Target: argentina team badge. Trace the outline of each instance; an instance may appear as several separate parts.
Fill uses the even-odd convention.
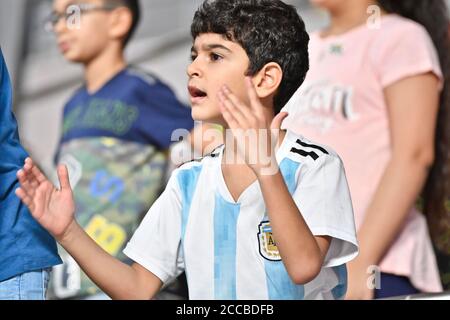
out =
[[[259,251],[262,257],[270,261],[281,261],[281,257],[273,237],[272,230],[271,226],[269,221],[263,221],[259,226],[258,237],[259,247]]]

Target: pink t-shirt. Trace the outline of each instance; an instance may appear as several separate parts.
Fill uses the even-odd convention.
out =
[[[442,79],[442,75],[437,54],[429,35],[421,25],[397,15],[389,15],[382,17],[381,28],[371,29],[365,25],[356,28],[342,35],[322,38],[316,33],[311,35],[310,50],[310,61],[311,67],[305,82],[284,108],[290,114],[283,126],[314,141],[331,146],[341,157],[344,163],[352,196],[357,228],[361,226],[365,214],[391,156],[391,144],[388,112],[383,91],[386,87],[406,77],[432,72]],[[382,272],[408,276],[417,288],[426,292],[436,292],[442,290],[437,267],[425,219],[422,214],[412,209],[404,227],[380,265]]]

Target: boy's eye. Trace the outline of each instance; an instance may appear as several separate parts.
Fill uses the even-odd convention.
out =
[[[220,55],[213,53],[210,54],[211,61],[217,61],[222,59],[222,55],[221,57]]]
[[[190,59],[193,63],[193,60],[194,62],[197,57],[197,55],[193,54],[192,53]]]

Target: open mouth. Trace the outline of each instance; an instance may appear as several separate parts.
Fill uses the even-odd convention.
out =
[[[190,95],[193,100],[198,100],[207,97],[207,93],[195,87],[191,86],[188,87],[189,93]]]

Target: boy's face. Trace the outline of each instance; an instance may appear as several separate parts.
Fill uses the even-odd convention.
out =
[[[245,51],[238,43],[226,40],[222,35],[212,33],[200,34],[195,40],[192,50],[192,61],[187,70],[189,81],[188,88],[191,100],[192,110],[192,117],[196,120],[216,123],[227,126],[219,108],[219,100],[217,96],[220,89],[225,85],[243,102],[248,104],[248,100],[245,82],[245,75],[249,67],[249,58]]]
[[[96,10],[80,13],[76,10],[70,10],[73,6],[86,4],[101,7],[105,5],[104,0],[54,0],[53,7],[53,11],[60,14],[69,13],[70,15],[69,20],[60,19],[54,27],[54,31],[56,35],[59,49],[66,59],[73,62],[82,63],[87,63],[99,54],[108,44],[109,39],[108,26],[108,16],[111,12],[104,10]]]

